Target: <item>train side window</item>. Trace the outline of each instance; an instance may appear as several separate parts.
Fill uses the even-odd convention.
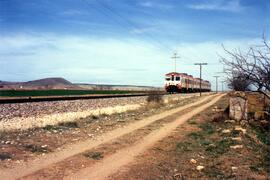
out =
[[[176,77],[176,81],[180,81],[180,77]]]

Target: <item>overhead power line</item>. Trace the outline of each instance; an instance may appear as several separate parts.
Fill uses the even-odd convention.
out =
[[[121,27],[129,31],[131,31],[132,30],[128,27],[132,27],[134,29],[141,29],[131,21],[123,16],[117,11],[116,11],[112,8],[106,4],[98,0],[96,0],[94,1],[98,4],[103,8],[97,8],[96,6],[96,10],[104,15]],[[146,36],[153,42],[149,42],[152,44],[157,47],[161,48],[162,47],[168,49],[169,49],[169,46],[155,38],[153,35],[148,32],[146,32],[145,31],[144,36]],[[94,6],[90,6],[89,1],[85,0],[82,0],[82,2],[86,3],[89,7],[93,7]],[[156,44],[153,44],[154,43]]]

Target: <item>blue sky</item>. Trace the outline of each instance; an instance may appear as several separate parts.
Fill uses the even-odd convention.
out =
[[[181,58],[177,61],[177,71],[199,76],[198,67],[193,65],[196,62],[207,62],[210,64],[204,67],[203,78],[211,81],[214,89],[215,84],[213,76],[222,71],[223,66],[219,62],[219,55],[224,55],[221,46],[222,42],[228,49],[245,48],[249,45],[259,43],[263,32],[268,38],[270,34],[270,1],[266,0],[75,0],[0,0],[0,80],[15,81],[24,81],[48,77],[63,77],[73,82],[116,84],[128,84],[158,86],[163,86],[164,74],[174,69],[171,57],[174,52],[178,52]]]

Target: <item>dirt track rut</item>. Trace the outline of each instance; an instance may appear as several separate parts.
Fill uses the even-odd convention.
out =
[[[75,174],[71,176],[65,179],[93,179],[97,180],[102,179],[106,179],[110,175],[117,172],[120,168],[132,162],[134,158],[147,149],[152,146],[158,141],[166,137],[175,129],[180,125],[197,114],[214,104],[223,96],[221,95],[214,98],[209,102],[195,109],[190,112],[183,115],[178,119],[172,122],[166,124],[161,128],[152,132],[141,140],[133,145],[127,148],[122,149],[110,156],[97,163],[91,167],[83,169]]]
[[[200,104],[208,100],[214,96],[212,95],[204,98],[199,101],[171,110],[164,112],[160,114],[149,117],[126,126],[125,128],[119,128],[112,131],[104,134],[99,137],[95,140],[89,140],[77,143],[72,145],[66,146],[63,150],[46,155],[46,156],[35,159],[26,163],[14,166],[14,168],[10,169],[1,169],[0,172],[2,179],[14,179],[29,175],[37,171],[47,167],[55,163],[60,162],[70,157],[96,147],[100,145],[111,141],[136,130],[168,116],[175,113]],[[171,123],[169,123],[162,128],[153,132],[134,145],[132,149],[123,149],[113,155],[106,158],[99,163],[95,165],[89,169],[87,168],[74,175],[74,180],[79,178],[84,179],[93,179],[90,177],[94,177],[94,179],[102,179],[106,177],[117,170],[122,166],[132,161],[134,157],[160,139],[164,138],[171,131],[180,124],[197,113],[208,107],[216,102],[220,97],[220,95],[208,103],[200,107],[193,110],[192,113],[188,113],[178,120]],[[115,159],[120,163],[114,164],[108,163]],[[128,155],[120,159],[121,153],[124,153]],[[104,171],[100,170],[106,167],[106,172],[104,175]],[[89,174],[89,172],[93,172],[95,170],[96,174]],[[72,177],[67,178],[72,180]]]

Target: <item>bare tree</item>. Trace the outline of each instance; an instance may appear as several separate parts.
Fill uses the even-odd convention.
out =
[[[229,58],[221,57],[221,60],[225,66],[225,72],[228,76],[229,84],[236,80],[239,82],[241,80],[245,81],[244,84],[247,83],[251,86],[255,88],[260,92],[265,94],[264,91],[270,91],[270,46],[263,35],[263,40],[261,45],[256,45],[252,46],[245,52],[239,49],[231,51],[226,49],[223,45],[225,51],[229,56]]]
[[[231,89],[238,91],[248,91],[252,88],[250,88],[251,83],[249,79],[244,76],[246,75],[244,75],[239,72],[234,72],[232,76],[227,79],[228,83],[228,87]]]

